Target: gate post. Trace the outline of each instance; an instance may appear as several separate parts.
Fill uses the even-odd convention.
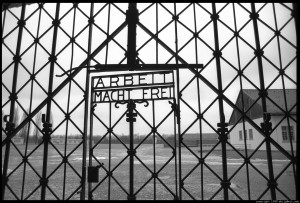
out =
[[[218,95],[219,105],[220,119],[220,123],[217,124],[219,133],[219,138],[221,142],[222,152],[222,159],[223,175],[223,179],[220,184],[223,189],[224,195],[224,200],[228,200],[229,199],[228,190],[230,186],[230,182],[228,181],[227,164],[226,144],[227,142],[227,128],[228,124],[226,123],[225,122],[224,107],[223,102],[224,98],[222,84],[221,59],[222,52],[221,51],[219,47],[218,21],[219,17],[218,13],[216,11],[216,7],[215,3],[212,3],[212,13],[211,18],[213,22],[214,31],[215,49],[213,53],[214,58],[215,56],[216,63],[216,67],[218,83]]]
[[[41,200],[45,200],[46,194],[46,187],[48,183],[47,177],[48,155],[48,144],[50,140],[50,135],[51,133],[48,128],[49,127],[48,125],[50,121],[51,111],[51,102],[50,98],[47,102],[46,115],[44,114],[42,119],[44,124],[44,144],[43,165],[41,184]],[[56,8],[55,14],[55,18],[52,22],[53,26],[53,37],[51,54],[49,58],[50,65],[49,82],[48,91],[48,95],[53,93],[53,89],[54,69],[55,63],[57,59],[55,55],[56,47],[57,43],[58,28],[60,23],[59,16],[60,7],[60,3],[57,3]]]
[[[126,56],[127,56],[127,63],[130,67],[131,70],[135,69],[136,61],[136,55],[137,57],[136,48],[136,26],[139,20],[138,17],[138,12],[136,3],[129,3],[129,7],[126,13],[126,20],[128,24],[128,44]]]
[[[136,105],[133,100],[129,100],[127,105],[128,111],[129,112],[125,115],[127,116],[126,121],[129,122],[129,136],[130,144],[128,152],[129,158],[130,158],[129,163],[129,171],[130,169],[129,178],[129,191],[128,200],[135,200],[136,198],[134,194],[134,156],[136,152],[134,148],[134,144],[133,140],[134,138],[133,134],[134,134],[133,124],[136,120],[137,113],[133,113],[134,109],[135,109]]]

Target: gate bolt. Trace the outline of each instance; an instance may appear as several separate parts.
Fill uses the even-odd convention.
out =
[[[68,161],[68,157],[66,155],[65,157],[63,157],[62,161],[64,162],[62,163],[67,163]]]
[[[276,188],[278,185],[278,183],[274,180],[269,180],[267,186],[271,188],[272,189]]]
[[[134,148],[133,150],[129,150],[127,151],[128,155],[133,156],[136,154],[136,150]]]
[[[204,158],[199,158],[198,160],[200,164],[204,164]]]
[[[40,184],[45,186],[46,185],[48,184],[48,179],[46,178],[41,178],[40,180]]]
[[[152,173],[152,178],[157,178],[158,176],[158,174],[156,173]]]
[[[26,155],[24,158],[23,156],[23,161],[24,163],[28,162],[28,157]]]
[[[248,164],[250,163],[250,159],[249,158],[245,158],[244,161],[247,165]]]

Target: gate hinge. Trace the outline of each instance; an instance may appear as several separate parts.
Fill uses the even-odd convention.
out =
[[[8,136],[7,137],[9,140],[10,138],[10,136],[9,135],[13,132],[15,128],[15,124],[14,123],[9,121],[9,115],[5,115],[4,118],[4,122],[6,122],[5,132],[6,132]]]
[[[178,104],[177,106],[175,99],[173,104],[170,100],[169,103],[170,105],[171,103],[171,107],[174,112],[174,113],[177,118],[177,124],[179,124],[180,118],[180,112]]]
[[[272,131],[272,123],[270,122],[271,118],[271,117],[270,113],[264,112],[264,122],[261,123],[261,126],[262,130],[265,134],[266,135],[270,135],[270,134]]]
[[[224,122],[220,122],[222,123],[217,123],[217,127],[218,127],[217,131],[220,133],[219,136],[219,140],[222,142],[227,142],[225,141],[229,138],[228,137],[226,133],[228,132],[228,123]]]

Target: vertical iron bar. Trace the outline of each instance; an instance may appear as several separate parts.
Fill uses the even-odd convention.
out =
[[[108,7],[108,15],[107,30],[107,36],[109,36],[109,32],[110,28],[109,30],[110,26],[110,15],[111,5],[109,2]],[[105,64],[107,64],[108,54],[108,52],[109,42],[106,46],[106,53],[105,60]]]
[[[2,40],[3,38],[3,34],[5,26],[6,19],[6,15],[7,9],[5,9],[4,12],[2,19],[3,19],[2,22],[2,30],[1,28],[2,36]],[[3,12],[3,11],[2,10],[2,12]],[[3,41],[4,41],[4,40],[3,39]]]
[[[238,37],[239,33],[237,31],[237,25],[235,7],[234,2],[233,4],[232,2],[233,8],[234,26],[236,42],[237,52],[237,56],[239,72],[239,79],[241,90],[242,109],[243,113],[245,111],[244,102],[244,98],[242,90],[243,90],[242,75],[241,64],[240,59],[239,44]],[[247,184],[248,201],[249,200],[251,200],[250,186],[249,169],[248,155],[246,143],[245,141],[245,156],[247,160],[246,165]],[[245,129],[245,120],[243,117],[243,129]]]
[[[295,21],[296,35],[297,36],[299,35],[297,35],[298,31],[298,15],[299,17],[298,10],[298,3],[293,3],[293,12],[292,10],[293,14],[292,12]],[[297,43],[297,38],[296,39],[296,45]]]
[[[280,44],[280,38],[279,34],[281,33],[278,33],[276,37],[277,38],[278,50],[279,55],[280,71],[281,79],[283,87],[283,93],[285,105],[285,111],[288,111],[287,103],[285,83],[284,76],[284,70],[282,66],[282,60]],[[298,187],[297,175],[295,167],[295,161],[293,161],[293,166],[292,164],[294,175],[294,179],[296,191]],[[276,31],[278,31],[278,28],[276,14],[275,7],[274,3],[272,3],[273,9],[274,18]],[[297,6],[299,4],[295,5],[293,4],[294,11],[293,11],[292,15],[294,15],[296,26],[296,32],[297,30],[297,22],[296,24],[297,16],[297,11],[295,11],[295,6]],[[290,143],[291,153],[293,158],[295,158],[293,144],[291,139],[289,139]],[[291,138],[290,135],[290,119],[288,115],[286,118],[287,119],[288,129],[289,138]],[[298,193],[297,192],[296,193],[296,197],[297,199]],[[297,148],[297,145],[296,146]]]
[[[202,117],[201,113],[200,94],[199,80],[200,79],[196,78],[197,84],[197,92],[198,108],[199,126],[199,137],[200,159],[203,160],[202,137],[202,126],[201,117]],[[195,38],[195,52],[196,64],[198,64],[198,60],[197,41],[197,23],[196,18],[195,3],[193,3],[194,24]],[[203,163],[205,162],[201,162],[200,166],[201,168],[201,198],[203,201],[204,197],[204,191],[203,174]],[[197,67],[197,72],[199,72],[198,68]]]
[[[134,189],[134,145],[133,141],[134,137],[134,131],[133,124],[135,117],[134,119],[133,113],[135,108],[135,104],[133,100],[130,99],[128,102],[127,109],[128,113],[129,129],[129,193],[128,200],[135,200]]]
[[[299,15],[298,10],[298,3],[293,3],[293,9],[292,13],[294,17],[295,22],[296,34],[297,37],[298,36],[297,33],[299,33],[298,30],[298,19]],[[295,166],[297,162],[295,161],[293,161],[293,167],[295,179],[295,183],[296,189],[295,191],[298,191],[299,185],[298,178],[299,174],[298,173],[299,169],[299,165],[297,166],[295,170]],[[296,144],[296,156],[293,156],[294,160],[297,158],[295,157],[299,158],[299,154],[298,147],[300,143],[299,144],[299,140],[297,137]],[[299,200],[299,194],[300,193],[296,192],[296,200]],[[296,65],[297,63],[299,66],[299,57],[297,57]],[[297,87],[297,95],[299,95],[299,90]],[[296,36],[296,44],[297,45],[298,45],[298,41]],[[298,46],[296,47],[298,48]],[[298,119],[297,120],[298,122]]]
[[[69,86],[67,100],[67,113],[66,111],[68,118],[67,116],[66,123],[65,135],[64,152],[64,158],[66,158],[67,152],[67,143],[68,137],[69,117],[70,102],[71,84],[73,83],[69,83]],[[66,173],[67,167],[67,163],[64,159],[64,164],[63,162],[64,168],[63,185],[63,200],[65,200],[66,181]],[[73,6],[74,12],[72,27],[72,38],[74,38],[74,34],[76,22],[76,7],[74,8]],[[70,66],[70,70],[73,66],[74,50],[74,43],[71,43],[71,53]]]
[[[86,82],[84,98],[85,100],[84,122],[84,127],[83,146],[83,151],[82,174],[82,178],[81,182],[82,188],[80,195],[80,200],[85,200],[86,180],[86,164],[87,144],[88,122],[89,112],[91,116],[92,114],[93,113],[89,111],[89,100],[90,72],[89,73],[90,68],[87,68],[86,75]],[[88,47],[88,54],[87,52],[88,57],[91,53],[92,37],[92,31],[93,25],[91,20],[90,22],[90,19],[92,19],[94,11],[94,3],[91,3],[90,14],[89,25]],[[90,150],[92,147],[92,139],[91,134],[90,132],[89,145]],[[90,66],[90,59],[87,63],[87,66]],[[90,128],[92,127],[91,125]]]
[[[135,64],[136,64],[136,25],[138,21],[138,15],[137,4],[135,3],[129,3],[128,9],[126,13],[126,20],[128,24],[128,39],[127,58],[127,64],[133,67],[129,67],[133,69]]]
[[[110,174],[111,168],[111,129],[111,115],[112,117],[111,108],[111,101],[109,104],[109,126],[110,130],[109,135],[109,167],[108,165],[109,169],[108,170]],[[109,37],[110,19],[110,15],[111,5],[109,2],[108,7],[108,16],[107,29],[107,33]],[[111,175],[109,175],[108,178],[108,200],[110,200],[111,190]],[[108,52],[109,42],[106,47],[106,53],[105,64],[107,64]]]
[[[156,165],[155,148],[155,132],[153,132],[153,150],[154,158],[153,156],[154,160],[154,174],[156,174]],[[155,107],[154,103],[155,104],[154,100],[152,100],[152,104],[153,118],[153,126],[155,129]],[[156,34],[157,32],[158,33],[158,7],[158,3],[156,3],[156,8],[155,6],[156,12]],[[156,200],[156,177],[158,176],[155,176],[153,182],[154,180],[154,200]],[[158,64],[158,43],[156,40],[156,64]],[[157,34],[157,36],[158,38],[158,34]],[[152,78],[153,80],[153,77]]]
[[[128,9],[126,13],[126,21],[128,25],[127,44],[127,64],[132,67],[130,67],[130,69],[134,69],[134,65],[136,64],[136,54],[137,56],[136,49],[136,27],[138,20],[138,15],[137,4],[135,3],[129,3],[128,5]],[[134,148],[133,139],[133,116],[134,102],[131,100],[129,100],[128,103],[129,122],[130,146],[129,166],[130,165],[129,171],[129,193],[128,200],[132,200],[135,199],[134,192],[134,156],[133,152]]]
[[[177,166],[178,168],[177,160],[178,156],[177,158],[177,130],[176,125],[177,127],[176,114],[177,116],[176,107],[176,101],[175,97],[176,93],[175,92],[175,88],[173,88],[173,103],[175,107],[175,110],[173,107],[173,111],[174,117],[173,115],[174,121],[174,147],[175,163],[175,182],[176,196],[176,200],[180,199],[178,197],[178,173]],[[175,82],[174,73],[174,71],[172,71],[172,77],[173,83]]]
[[[177,114],[177,119],[178,131],[179,149],[179,189],[179,200],[182,200],[182,190],[183,184],[181,174],[182,176],[181,159],[181,149],[182,137],[181,133],[180,112],[180,101],[181,97],[179,81],[179,70],[177,67],[176,72],[177,90],[177,110],[176,108]],[[177,25],[176,16],[177,18],[176,9],[176,3],[174,3],[174,10],[175,36],[175,41],[176,53],[175,51],[176,57],[175,55],[176,64],[178,64],[178,42],[177,29]]]
[[[112,114],[111,110],[112,112],[111,102],[109,102],[109,135],[108,133],[109,139],[109,157],[108,170],[110,174],[111,172],[111,130],[112,132],[111,123],[111,118]],[[108,200],[110,200],[111,196],[110,198],[111,192],[111,175],[109,175],[108,178]]]
[[[60,3],[57,3],[56,8],[55,20],[53,22],[54,29],[53,34],[52,49],[50,58],[50,69],[49,80],[48,95],[52,93],[53,83],[54,72],[55,60],[55,55],[58,29],[59,21],[59,17]],[[48,152],[48,138],[44,143],[43,165],[42,178],[41,196],[41,200],[45,200],[47,181],[46,183],[47,176],[47,172]],[[50,123],[51,109],[51,100],[47,100],[46,122]]]
[[[211,17],[213,22],[214,31],[214,35],[215,47],[214,55],[216,59],[217,78],[218,80],[218,95],[219,107],[221,131],[219,132],[220,134],[222,150],[222,161],[223,179],[221,183],[221,185],[223,188],[224,196],[224,200],[228,200],[228,186],[229,186],[227,174],[227,162],[226,145],[227,139],[226,141],[226,136],[227,136],[224,128],[225,120],[224,110],[223,103],[223,94],[222,85],[221,66],[220,59],[221,55],[221,51],[219,49],[219,42],[218,27],[217,22],[219,17],[216,11],[216,7],[215,3],[212,3],[212,13],[213,13]]]
[[[10,98],[11,101],[10,110],[9,122],[13,123],[14,117],[15,106],[15,102],[17,98],[16,92],[18,75],[19,63],[21,59],[20,57],[20,53],[22,40],[23,28],[25,25],[25,20],[24,22],[26,8],[26,4],[24,2],[22,5],[21,11],[21,15],[20,19],[18,23],[20,27],[19,28],[16,51],[16,53],[14,57],[14,68],[12,86],[12,92]],[[6,136],[10,138],[6,145],[4,160],[3,166],[2,181],[2,200],[4,200],[5,194],[5,189],[7,182],[7,172],[9,160],[10,152],[10,146],[11,142],[10,133]]]
[[[33,68],[31,76],[34,76],[32,77],[35,78],[35,71],[36,63],[37,47],[37,43],[35,43],[34,53],[33,64]],[[24,166],[23,181],[22,185],[21,200],[23,200],[24,190],[25,181],[26,177],[26,162],[24,162]],[[33,78],[31,81],[30,99],[30,100],[29,112],[27,113],[31,113],[32,106],[33,88],[34,80]],[[28,156],[27,155],[28,145],[29,134],[30,130],[31,122],[29,122],[27,134],[26,144],[25,148],[25,152],[24,157]],[[41,9],[39,9],[38,25],[36,34],[36,38],[38,38],[39,34],[41,18]],[[36,130],[38,130],[37,128]],[[25,138],[23,139],[25,140]],[[25,141],[23,142],[25,143]]]
[[[93,150],[93,115],[95,110],[95,106],[93,106],[92,99],[90,101],[90,130],[89,147],[89,166],[92,166],[93,160],[92,162],[93,156],[92,158]],[[88,185],[88,200],[93,200],[92,189],[92,183],[89,182]],[[94,79],[92,79],[92,84],[94,84]]]
[[[267,113],[266,98],[266,90],[264,84],[264,75],[263,71],[262,58],[263,52],[261,49],[260,45],[259,32],[258,28],[257,19],[259,15],[256,12],[254,3],[251,3],[251,15],[253,23],[255,40],[256,45],[256,49],[255,53],[257,57],[260,83],[260,90],[262,94],[261,93],[262,105],[263,113]],[[272,200],[276,200],[276,192],[275,188],[273,184],[275,180],[274,181],[274,176],[272,159],[271,146],[270,141],[268,138],[270,137],[270,133],[266,131],[265,136],[266,148],[268,164],[269,179],[270,187],[269,185]]]
[[[153,155],[154,167],[153,171],[154,169],[153,173],[156,174],[156,157],[155,142],[155,132],[153,132]],[[151,125],[155,128],[156,128],[155,125],[156,125],[155,122],[155,102],[156,101],[152,100],[152,111],[153,121],[153,125]],[[154,200],[156,200],[156,177],[155,175],[153,182],[154,180]]]

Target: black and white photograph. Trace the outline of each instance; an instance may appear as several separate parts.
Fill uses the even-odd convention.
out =
[[[152,2],[143,3],[135,2],[51,2],[41,3],[2,3],[2,140],[2,192],[1,200],[206,200],[242,200],[299,202],[297,99],[297,65],[298,3],[274,2],[170,2],[166,3]]]

